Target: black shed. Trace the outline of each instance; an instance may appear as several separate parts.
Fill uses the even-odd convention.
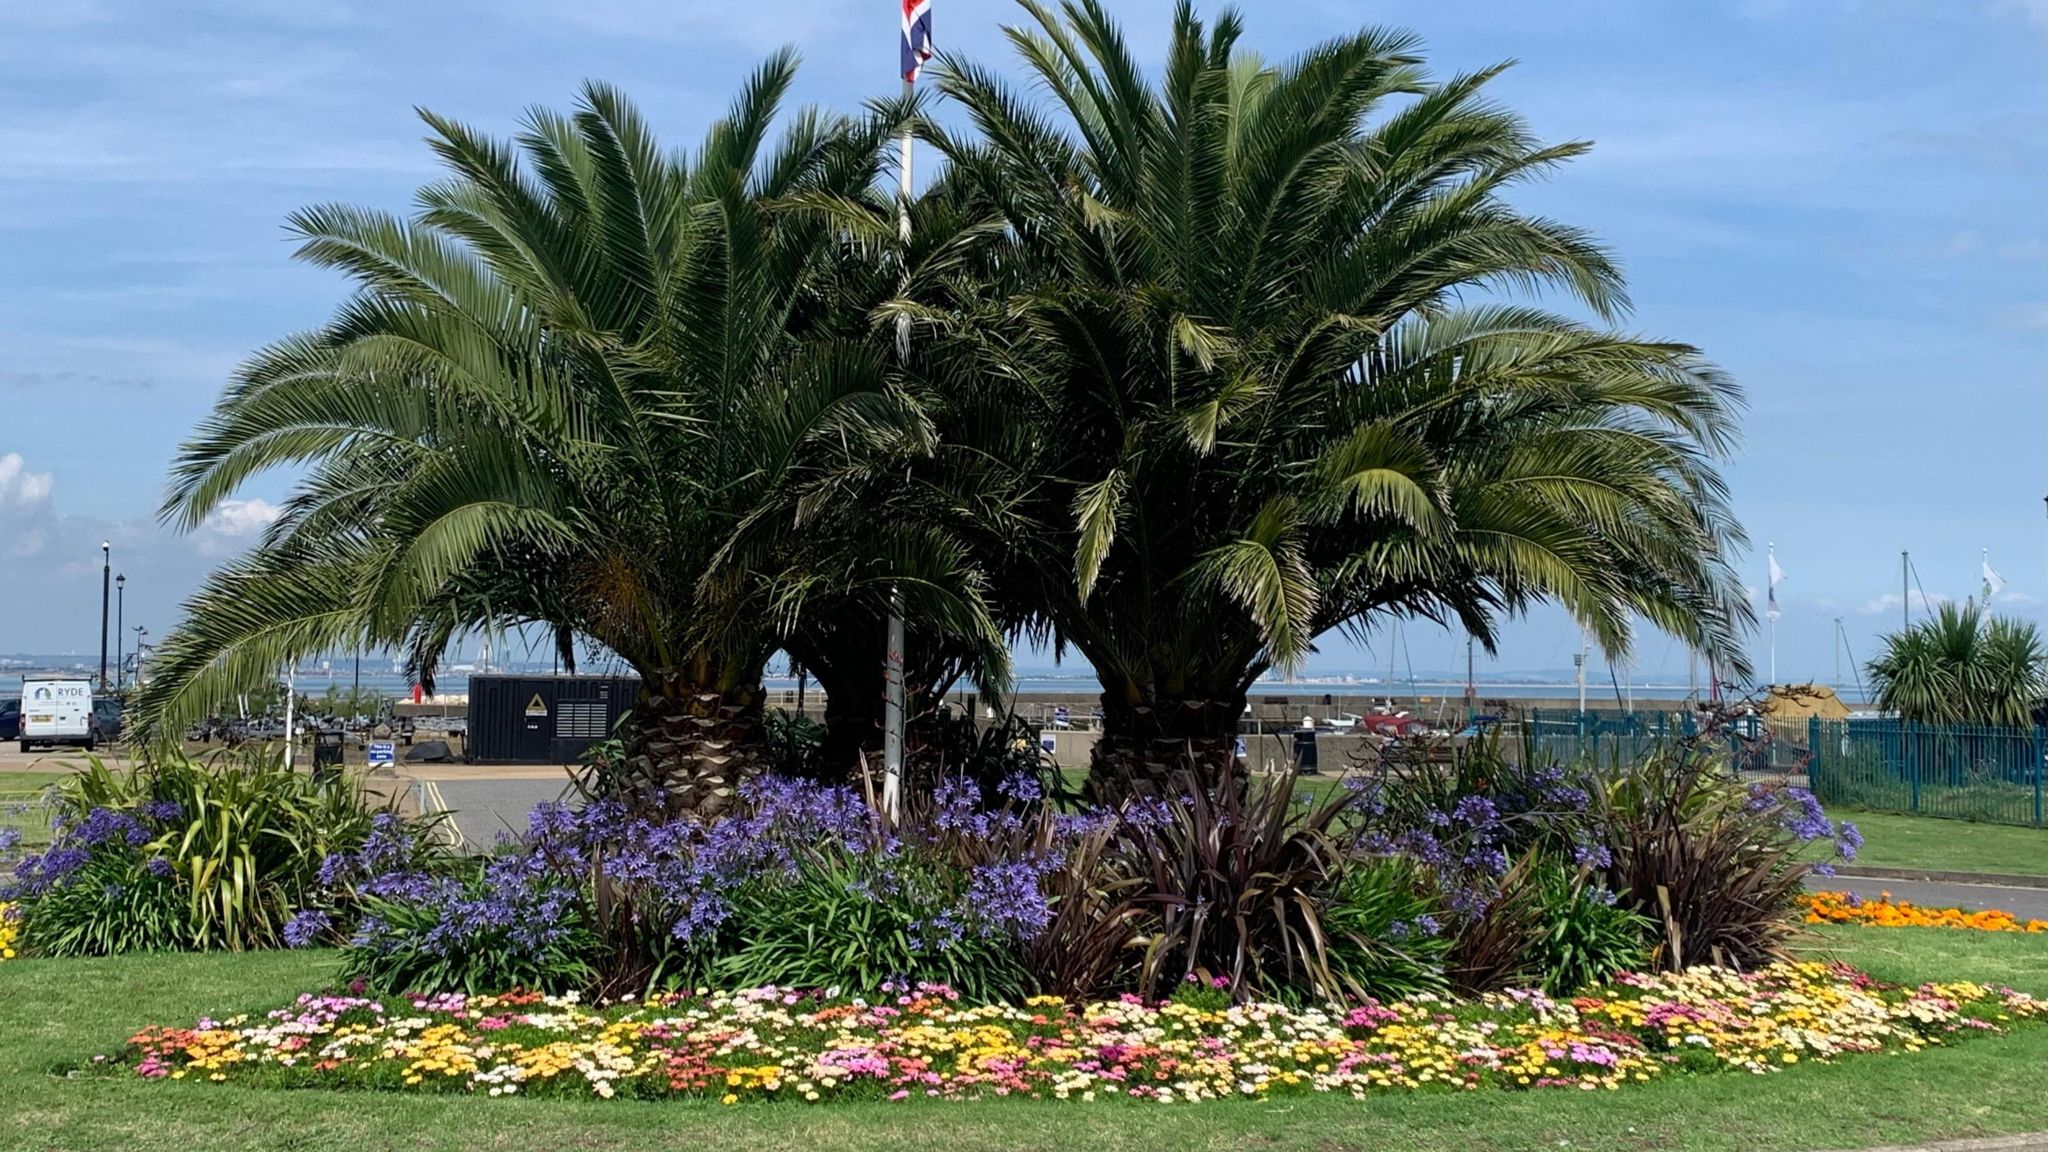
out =
[[[472,762],[502,764],[568,764],[576,762],[590,745],[606,739],[633,704],[640,684],[638,678],[554,675],[472,675],[469,682],[468,757]]]

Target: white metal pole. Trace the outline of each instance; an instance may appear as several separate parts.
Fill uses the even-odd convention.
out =
[[[1774,544],[1768,544],[1767,549],[1768,562],[1767,573],[1767,631],[1769,639],[1769,683],[1774,686],[1777,682],[1775,656],[1775,622],[1778,614],[1774,591],[1776,580],[1774,553]]]
[[[883,806],[891,821],[900,819],[902,812],[902,780],[905,726],[904,661],[905,633],[900,590],[891,586],[885,669],[885,772],[883,790]]]
[[[890,591],[885,662],[885,729],[883,807],[892,823],[902,816],[902,782],[905,729],[904,667],[905,629],[901,591],[893,584]],[[899,216],[899,235],[905,246],[905,274],[907,282],[907,248],[911,235],[910,209],[913,174],[913,135],[907,123],[901,141]],[[907,360],[910,341],[909,316],[899,316],[896,339],[899,362]],[[912,82],[906,79],[902,88],[906,101],[912,93]]]
[[[295,713],[295,659],[287,662],[286,684],[287,688],[287,699],[285,711],[285,745],[283,762],[286,772],[292,771],[294,761],[295,737],[294,727]]]

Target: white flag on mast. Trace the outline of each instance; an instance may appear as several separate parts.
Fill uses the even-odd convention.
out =
[[[2005,586],[2005,579],[1988,563],[1988,549],[1986,549],[1981,564],[1983,600],[1987,603]]]
[[[1774,621],[1780,616],[1780,610],[1775,595],[1775,587],[1785,579],[1785,573],[1776,560],[1773,550],[1768,557],[1769,584],[1767,594],[1767,616]]]

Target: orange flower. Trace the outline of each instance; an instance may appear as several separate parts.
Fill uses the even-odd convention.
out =
[[[2023,921],[2004,910],[1971,911],[1957,908],[1924,908],[1903,900],[1894,901],[1889,892],[1882,893],[1880,899],[1855,901],[1846,892],[1816,892],[1804,896],[1807,923],[1842,923],[1878,927],[1926,927],[2005,932],[2048,932],[2048,921],[2033,919]]]

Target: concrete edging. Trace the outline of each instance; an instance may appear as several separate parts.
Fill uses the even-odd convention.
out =
[[[1898,868],[1839,864],[1834,866],[1835,875],[1845,878],[1953,883],[2015,888],[2048,889],[2048,876]]]

